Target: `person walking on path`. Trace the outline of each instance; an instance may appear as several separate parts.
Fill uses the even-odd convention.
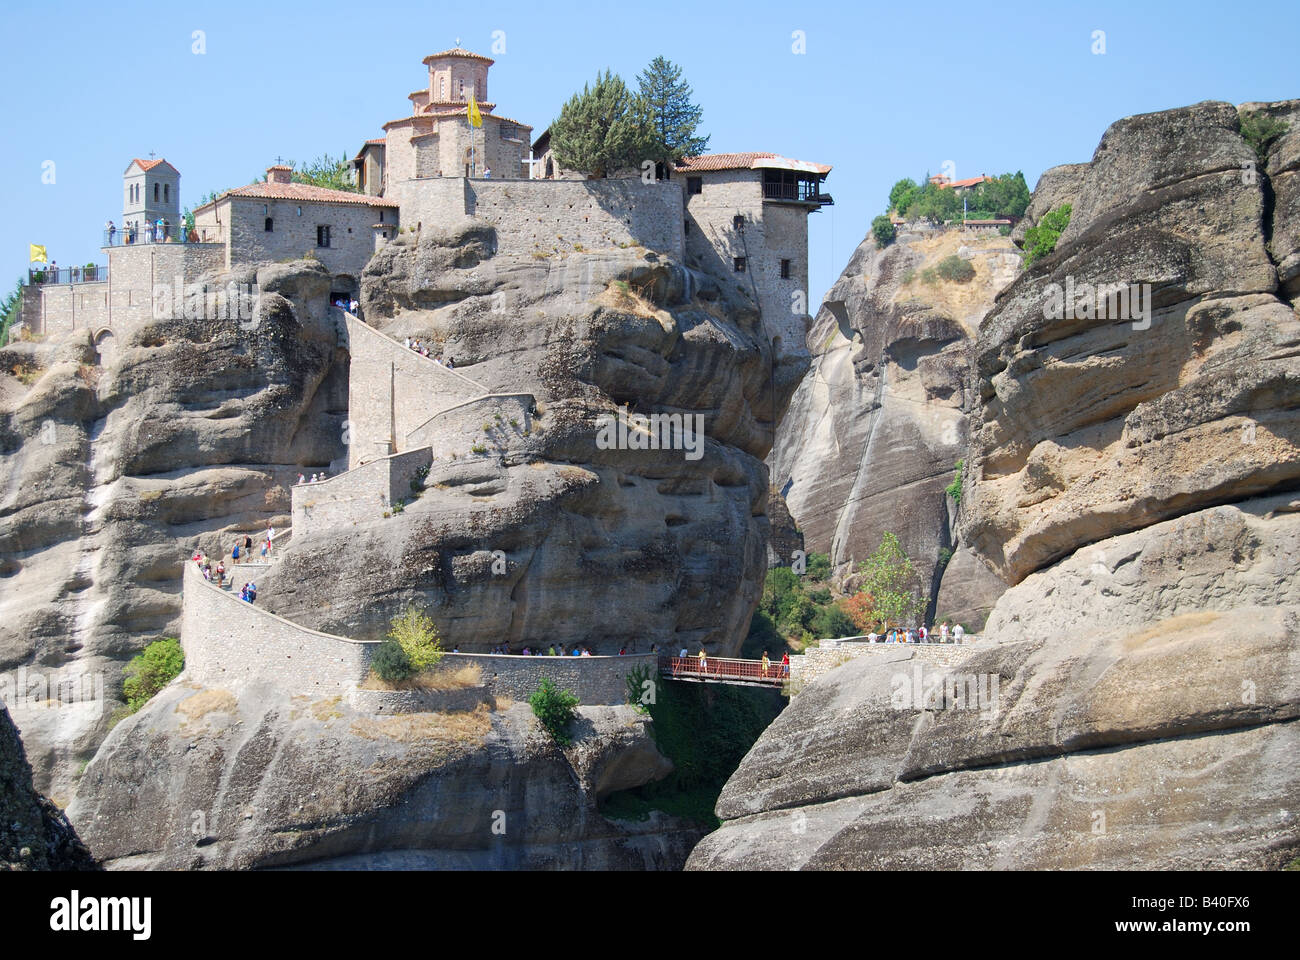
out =
[[[219,586],[224,588],[224,581],[226,570],[223,560],[219,560],[217,564],[215,572],[216,572],[218,578]]]
[[[783,653],[782,662],[782,676],[788,677],[790,672],[790,660],[788,651]]]
[[[961,623],[957,623],[953,629],[953,636],[955,644],[962,644],[965,631]]]
[[[768,678],[770,663],[768,652],[764,649],[761,659],[761,676],[764,678]]]
[[[244,548],[245,562],[251,562],[253,554],[253,542],[250,535],[246,535],[244,539]]]
[[[702,647],[698,655],[699,665],[699,672],[707,674],[707,660],[705,651]]]

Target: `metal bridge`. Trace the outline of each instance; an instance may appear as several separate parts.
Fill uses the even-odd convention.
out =
[[[660,676],[670,679],[691,682],[719,683],[780,688],[789,679],[789,666],[774,660],[764,669],[762,660],[748,660],[708,656],[704,657],[659,657]]]

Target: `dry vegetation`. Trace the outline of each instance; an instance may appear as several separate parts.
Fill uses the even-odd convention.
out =
[[[966,283],[938,282],[930,285],[922,281],[922,271],[933,270],[945,257],[954,256],[963,245],[977,251],[1014,248],[1009,239],[994,235],[974,236],[955,230],[910,242],[908,248],[924,256],[924,261],[913,269],[910,280],[900,284],[895,300],[917,299],[958,320],[973,330],[995,294],[1006,283],[996,279],[987,256],[979,255],[968,261],[975,270],[975,277]]]
[[[480,745],[491,728],[491,710],[487,704],[482,704],[473,711],[434,713],[404,714],[387,717],[359,717],[352,722],[351,730],[356,736],[371,740],[385,739],[406,743],[450,744],[476,746]]]
[[[459,667],[435,668],[421,673],[404,681],[388,682],[382,680],[371,671],[360,688],[370,690],[427,690],[446,691],[473,688],[481,685],[482,668],[476,664],[466,664]]]

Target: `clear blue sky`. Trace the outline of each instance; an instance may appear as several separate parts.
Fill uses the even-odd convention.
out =
[[[1089,159],[1106,125],[1123,116],[1215,99],[1233,102],[1300,97],[1297,0],[1255,2],[1227,9],[1220,3],[865,3],[673,2],[309,3],[226,0],[220,3],[6,3],[0,15],[4,112],[10,131],[0,164],[4,234],[0,252],[0,285],[26,269],[28,242],[43,243],[62,266],[104,259],[97,246],[103,221],[121,218],[120,176],[131,158],[157,152],[181,170],[183,203],[252,180],[279,156],[303,162],[326,152],[351,155],[387,121],[405,114],[408,94],[426,82],[421,58],[455,43],[495,57],[490,92],[499,113],[543,130],[566,98],[607,66],[629,81],[658,53],[682,65],[700,103],[712,151],[767,150],[835,166],[826,184],[837,203],[811,217],[811,304],[817,305],[899,177],[938,172],[951,160],[959,177],[1022,170],[1032,188],[1045,167]],[[1106,54],[1092,54],[1094,30],[1105,30]],[[791,52],[796,29],[806,34],[806,54]],[[205,31],[206,54],[192,53],[195,30]],[[505,53],[492,54],[493,31],[504,31]],[[44,161],[54,161],[55,184],[42,184]]]

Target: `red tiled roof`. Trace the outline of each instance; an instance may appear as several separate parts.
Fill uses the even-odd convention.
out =
[[[146,172],[158,165],[166,162],[164,158],[159,158],[147,161],[138,158],[134,158],[132,163],[139,165]]]
[[[941,189],[945,189],[957,187],[962,187],[973,186],[986,181],[990,181],[995,179],[986,175],[981,175],[976,177],[953,181],[941,183],[939,185]]]
[[[398,207],[396,202],[382,198],[295,182],[285,183],[260,182],[228,191],[210,203],[197,209],[202,209],[228,197],[350,204],[385,207]]]
[[[495,61],[488,57],[481,55],[459,48],[453,48],[438,53],[432,54],[424,58],[422,62],[426,64],[431,60],[447,57],[458,57],[478,60],[493,64]]]
[[[683,158],[677,165],[677,169],[684,171],[703,172],[739,169],[752,169],[763,160],[776,160],[800,163],[770,152],[746,152],[744,153],[723,153]],[[810,164],[818,173],[825,174],[831,172],[832,166],[814,163]]]

